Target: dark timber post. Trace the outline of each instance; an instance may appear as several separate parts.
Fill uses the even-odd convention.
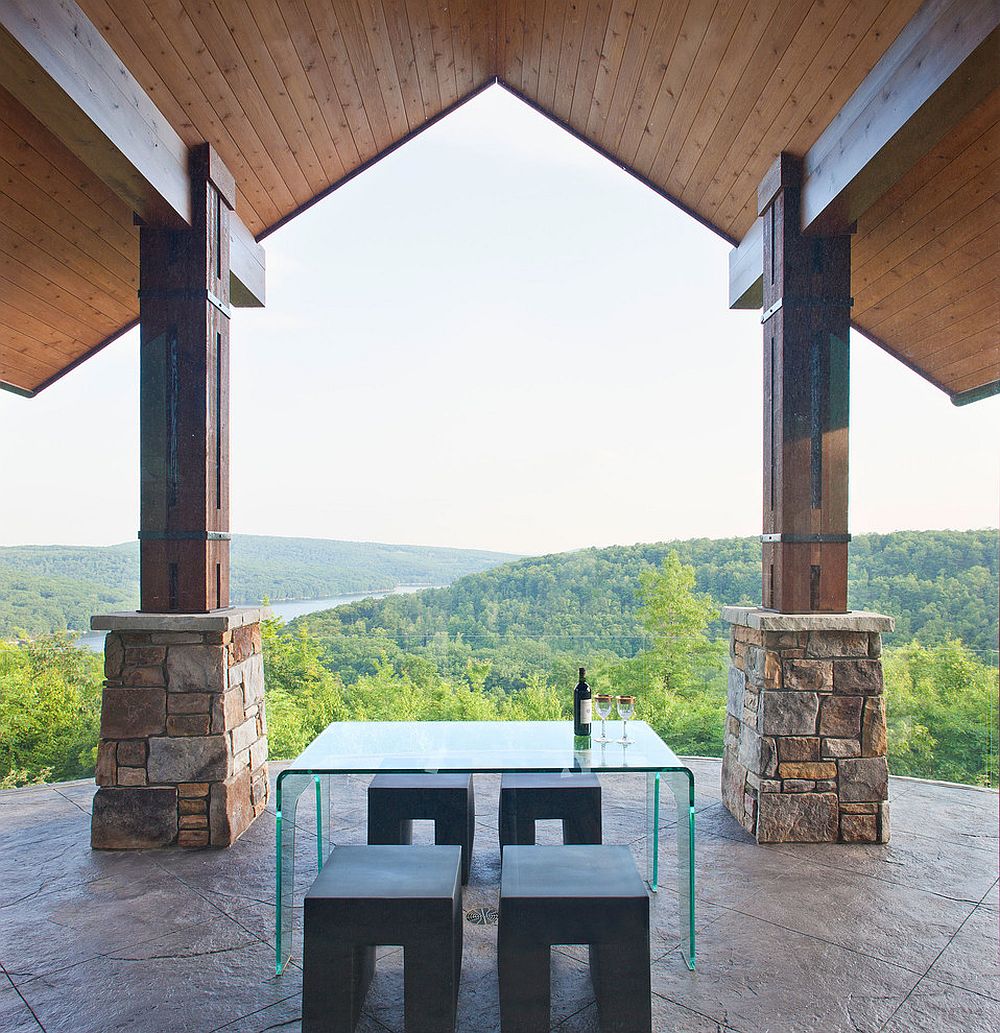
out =
[[[229,606],[229,355],[230,213],[235,204],[235,180],[208,144],[192,149],[192,227],[180,230],[143,226],[140,230],[140,429],[141,489],[140,530],[141,610],[149,612],[205,612]]]
[[[848,421],[849,396],[850,236],[806,237],[800,231],[801,161],[782,153],[758,190],[758,210],[763,219],[764,439],[763,530],[763,607],[786,613],[843,612],[847,611]]]

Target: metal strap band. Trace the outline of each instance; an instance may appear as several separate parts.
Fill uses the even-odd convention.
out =
[[[199,301],[207,301],[227,317],[231,317],[231,310],[229,305],[223,301],[209,289],[185,288],[166,289],[152,288],[145,288],[138,291],[139,300],[145,299],[166,300],[175,299]]]
[[[800,306],[805,307],[854,307],[854,297],[841,297],[798,295],[789,295],[778,299],[761,315],[761,323],[765,322],[784,307]]]
[[[760,542],[765,543],[811,544],[848,544],[851,540],[851,534],[804,534],[782,533],[768,533],[760,535]]]
[[[145,531],[139,530],[138,535],[139,540],[156,541],[231,541],[231,536],[229,532],[206,531]]]

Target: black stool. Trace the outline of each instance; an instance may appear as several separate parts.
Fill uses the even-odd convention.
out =
[[[468,883],[475,828],[475,800],[472,774],[409,774],[405,775],[377,775],[368,786],[368,844],[412,844],[412,822],[416,819],[432,819],[435,824],[435,843],[439,845],[456,845],[462,847],[462,884]]]
[[[652,1033],[649,931],[649,897],[627,846],[578,845],[574,846],[509,846],[504,848],[499,911],[498,951],[501,1033],[547,1033],[550,1028],[550,951],[552,944],[587,944],[601,1033]]]
[[[303,966],[302,1033],[353,1033],[375,969],[375,945],[402,945],[404,952],[404,1020],[406,1033],[454,1033],[462,958],[462,922],[460,876],[460,849],[456,846],[337,846],[305,898]]]
[[[591,772],[554,773],[504,773],[501,781],[499,815],[499,840],[501,848],[510,845],[535,845],[535,821],[542,819],[562,819],[564,844],[600,844],[602,839],[601,787],[597,776]]]

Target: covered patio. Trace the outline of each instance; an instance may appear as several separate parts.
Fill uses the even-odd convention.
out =
[[[1000,4],[995,0],[587,2],[278,0],[0,0],[0,261],[0,385],[30,400],[136,324],[140,326],[141,610],[94,616],[93,628],[108,631],[97,781],[0,794],[4,883],[0,1023],[9,1029],[294,1029],[300,1011],[294,971],[273,977],[275,773],[269,765],[260,609],[229,606],[229,327],[232,308],[265,305],[265,237],[482,90],[496,85],[520,98],[731,243],[729,307],[761,309],[764,412],[746,415],[763,432],[761,607],[726,607],[731,657],[724,760],[697,762],[699,971],[675,963],[669,889],[654,900],[654,1002],[658,1027],[697,1030],[989,1030],[999,1023],[996,792],[889,779],[880,644],[891,618],[847,611],[849,336],[852,327],[963,406],[1000,392],[1000,318],[995,261],[1000,232]],[[493,929],[468,926],[459,1029],[496,1029]],[[596,1028],[586,969],[569,948],[556,954],[554,1023],[565,1031]],[[371,1030],[400,1029],[398,960],[389,955],[363,1020]],[[481,819],[478,866],[462,907],[495,904],[498,859],[488,819]],[[339,783],[337,842],[363,842],[363,782]],[[642,819],[607,787],[618,841],[637,842]],[[738,440],[725,462],[743,462]]]
[[[997,804],[995,792],[896,778],[889,785],[895,835],[890,846],[796,845],[758,846],[725,810],[718,796],[719,760],[690,760],[697,784],[699,963],[690,974],[679,955],[674,896],[666,889],[653,900],[653,1028],[698,1033],[766,1033],[775,1029],[901,1033],[987,1032],[1000,1025],[1000,972],[997,959]],[[86,846],[94,784],[76,783],[0,793],[2,897],[0,951],[9,985],[0,990],[0,1025],[10,1033],[132,1029],[223,1031],[297,1030],[301,1011],[298,967],[274,977],[273,812],[269,809],[229,851],[93,852]],[[497,1030],[496,926],[467,923],[458,1028],[466,1033]],[[597,1023],[584,949],[568,947],[554,951],[552,1022],[559,1033],[596,1033]],[[496,780],[481,779],[474,869],[462,903],[466,913],[497,904]],[[359,1028],[363,1033],[402,1033],[402,952],[385,949]],[[364,782],[345,778],[335,785],[338,843],[364,843]],[[606,809],[621,840],[638,842],[644,831],[630,785],[606,780]],[[302,883],[315,867],[315,855],[306,849]],[[315,835],[304,811],[303,837]]]

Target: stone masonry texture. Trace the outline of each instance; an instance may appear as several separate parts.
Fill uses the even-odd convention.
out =
[[[227,631],[169,631],[169,615],[151,615],[149,631],[135,626],[108,632],[105,647],[105,682],[96,775],[99,788],[94,802],[91,842],[97,849],[141,849],[167,846],[200,847],[231,845],[265,809],[269,791],[263,662],[260,623],[247,623]]]
[[[730,661],[722,784],[723,803],[759,843],[831,842],[884,843],[889,839],[887,744],[881,656],[881,631],[872,628],[892,626],[885,618],[867,614],[860,620],[848,615],[797,616],[790,619],[763,610],[735,611],[731,618]]]

